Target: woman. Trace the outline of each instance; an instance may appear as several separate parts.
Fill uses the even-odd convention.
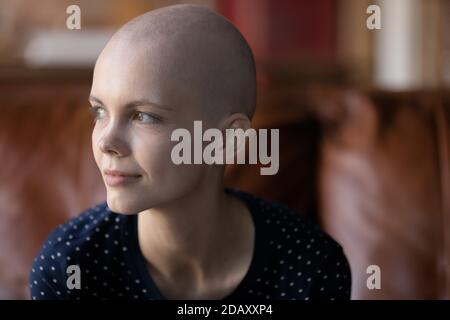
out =
[[[106,185],[107,200],[60,226],[49,237],[35,260],[29,277],[32,299],[241,299],[250,298],[273,299],[346,299],[350,297],[351,276],[349,266],[340,246],[328,236],[287,208],[223,186],[224,165],[192,164],[175,165],[171,157],[174,144],[171,138],[175,129],[184,128],[192,132],[194,121],[201,121],[204,128],[216,128],[223,132],[227,129],[248,129],[254,111],[256,91],[255,66],[251,51],[241,34],[224,18],[203,7],[192,5],[176,5],[149,12],[129,22],[114,35],[100,55],[95,66],[90,98],[95,124],[92,136],[93,153]]]

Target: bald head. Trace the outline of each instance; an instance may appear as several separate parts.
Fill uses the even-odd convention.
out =
[[[122,80],[129,81],[127,85],[140,86],[161,103],[175,107],[179,104],[184,105],[188,101],[200,109],[201,115],[218,119],[224,116],[236,113],[242,113],[251,119],[255,106],[256,94],[255,63],[250,49],[244,38],[234,26],[223,17],[204,7],[195,5],[175,5],[151,11],[134,19],[122,27],[112,38],[102,52],[97,62],[94,74],[94,83],[96,78],[96,73],[106,71],[110,73],[112,69],[121,69],[117,76],[123,75]],[[117,84],[119,90],[124,87]]]

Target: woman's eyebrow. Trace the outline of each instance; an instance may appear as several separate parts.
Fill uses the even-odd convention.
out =
[[[104,105],[102,101],[94,96],[92,95],[91,94],[88,98],[89,101],[92,101],[98,103],[102,105]]]
[[[170,111],[174,110],[170,107],[165,105],[161,105],[153,102],[147,99],[140,99],[125,104],[125,108],[129,108],[138,106],[142,106],[147,105],[156,107],[162,109]],[[104,106],[105,104],[98,98],[90,94],[89,99],[91,101],[93,101],[100,104]]]

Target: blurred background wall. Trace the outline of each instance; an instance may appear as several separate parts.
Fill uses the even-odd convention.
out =
[[[253,127],[280,128],[280,172],[274,176],[260,176],[256,166],[230,166],[227,170],[227,184],[291,206],[301,214],[318,222],[341,243],[350,261],[353,279],[352,299],[448,299],[450,295],[450,180],[449,176],[450,70],[450,2],[443,0],[320,0],[205,0],[199,1],[139,0],[124,1],[0,0],[0,192],[0,299],[28,298],[27,278],[32,259],[46,236],[59,223],[104,199],[105,191],[91,154],[90,135],[92,124],[87,111],[92,70],[96,57],[115,30],[134,17],[155,8],[178,3],[196,3],[209,7],[230,19],[248,40],[257,61],[258,104]],[[81,10],[81,30],[68,30],[66,7],[76,4]],[[366,10],[373,3],[381,9],[381,29],[370,30],[365,23],[370,15]],[[367,268],[372,265],[380,266],[382,288],[369,290]]]

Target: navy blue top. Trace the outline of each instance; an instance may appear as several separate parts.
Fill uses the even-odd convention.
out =
[[[51,233],[34,261],[30,274],[31,299],[165,299],[152,279],[139,246],[137,228],[137,215],[124,215],[115,213],[103,202],[61,225]],[[255,227],[255,239],[253,256],[248,270],[244,278],[233,292],[226,296],[223,300],[251,299],[350,299],[351,273],[349,265],[340,245],[311,222],[307,221],[297,213],[281,205],[258,198],[248,193],[228,188],[226,190],[240,199],[247,205],[251,213]],[[74,274],[73,270],[67,268],[71,265],[77,265],[79,269],[80,288],[67,285],[68,279]]]

